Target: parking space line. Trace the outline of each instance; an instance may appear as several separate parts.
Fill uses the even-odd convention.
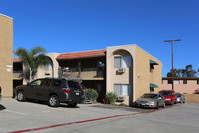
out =
[[[27,115],[29,113],[24,113],[15,111],[9,110],[5,109],[7,110],[4,110],[4,112],[8,112],[18,114],[23,115]]]
[[[133,116],[141,114],[145,114],[155,112],[157,111],[166,109],[182,105],[183,104],[176,104],[178,105],[174,105],[170,107],[159,109],[147,111],[134,113],[132,114],[117,115],[105,117],[93,119],[81,121],[66,123],[54,125],[48,126],[37,128],[23,130],[10,132],[8,133],[17,133],[30,132],[42,130],[52,128],[64,126],[78,124],[91,122],[96,121],[108,119],[113,118],[115,118],[129,116]]]

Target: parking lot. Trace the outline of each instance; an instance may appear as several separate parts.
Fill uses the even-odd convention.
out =
[[[49,107],[45,104],[31,101],[27,102],[19,102],[14,99],[2,99],[0,107],[0,132],[24,132],[47,133],[55,133],[53,132],[65,133],[69,132],[76,133],[99,133],[112,132],[119,133],[123,132],[144,133],[148,132],[153,133],[167,133],[171,132],[182,133],[198,133],[199,129],[198,124],[199,126],[199,104],[194,103],[178,104],[174,106],[167,106],[167,108],[158,110],[116,106],[100,104],[101,103],[89,104],[80,104],[75,108],[71,108],[64,104],[57,108],[53,108]]]

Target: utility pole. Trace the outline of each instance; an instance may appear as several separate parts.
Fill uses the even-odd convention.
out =
[[[172,90],[174,90],[174,78],[173,65],[173,43],[176,41],[181,41],[181,39],[177,39],[179,40],[164,40],[164,42],[171,42],[172,46]]]

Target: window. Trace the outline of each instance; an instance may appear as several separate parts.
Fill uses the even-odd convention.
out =
[[[52,80],[45,80],[42,82],[42,86],[52,86]]]
[[[122,57],[120,56],[116,57],[114,57],[114,68],[121,68],[122,64],[121,65],[122,61]]]
[[[78,82],[68,81],[68,86],[71,88],[75,88],[80,89],[79,83]]]
[[[42,82],[42,80],[36,80],[30,83],[32,84],[29,85],[34,86],[40,86]]]
[[[154,69],[154,65],[150,64],[150,72],[152,73]]]
[[[153,73],[154,67],[154,65],[160,65],[158,63],[150,59],[150,72]]]
[[[130,85],[126,84],[114,84],[114,92],[118,95],[122,95],[129,96],[131,91],[129,90],[131,89]]]
[[[45,66],[44,64],[44,70],[47,71],[51,71],[52,70],[52,66],[50,64],[46,64]]]
[[[187,84],[187,80],[183,80],[183,84]]]
[[[174,80],[174,84],[180,84],[180,81],[178,80]],[[168,84],[172,84],[172,80],[168,80]]]
[[[168,84],[172,84],[172,80],[168,80]]]
[[[168,91],[160,91],[159,93],[163,95],[164,96],[171,96],[172,93]]]
[[[62,84],[61,80],[54,80],[54,86],[61,86],[61,82]]]
[[[174,80],[174,84],[180,84],[180,81],[178,80]]]
[[[115,56],[114,59],[114,68],[120,68],[131,67],[131,56]]]
[[[130,68],[131,66],[131,56],[121,56],[123,57],[122,60],[122,66],[123,68],[127,67]]]
[[[150,87],[150,92],[154,92],[154,87]]]

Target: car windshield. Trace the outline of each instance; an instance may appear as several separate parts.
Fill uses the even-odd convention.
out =
[[[181,94],[180,93],[176,93],[177,97],[181,97]]]
[[[140,97],[142,98],[157,98],[159,96],[156,94],[145,94]]]
[[[158,93],[162,94],[164,96],[171,96],[171,92],[167,91],[162,91]]]

